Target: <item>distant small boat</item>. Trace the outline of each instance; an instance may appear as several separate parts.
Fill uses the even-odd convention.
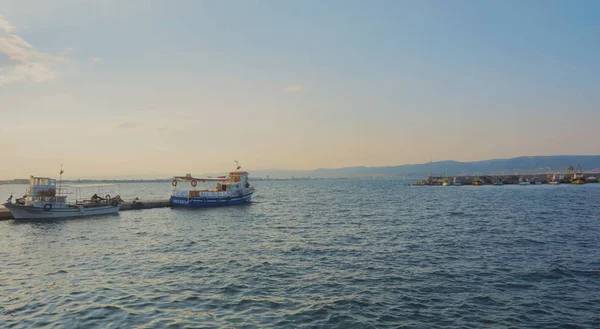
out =
[[[484,183],[482,179],[478,177],[474,179],[472,185],[478,186],[483,185],[484,185]]]
[[[579,164],[575,173],[574,173],[572,178],[571,180],[571,184],[585,184],[586,182],[585,178],[582,172],[581,166]]]
[[[598,183],[598,179],[596,177],[592,176],[588,177],[587,176],[586,182],[589,183]]]
[[[452,185],[455,186],[462,186],[463,184],[463,183],[458,177],[454,177],[453,182],[452,180]]]
[[[542,183],[542,181],[541,181],[536,178],[535,177],[532,181],[532,184],[539,185],[543,184]]]
[[[443,179],[442,186],[450,186],[451,184],[450,179],[448,177],[448,172],[446,169],[446,177]]]
[[[522,176],[519,179],[519,185],[531,185],[531,183],[526,177]]]
[[[499,177],[495,177],[497,178],[494,178],[493,185],[497,185],[496,186],[500,185],[504,185],[503,181]]]
[[[561,183],[560,179],[560,175],[557,173],[555,173],[552,177],[550,181],[549,180],[549,184],[555,185],[559,185]]]

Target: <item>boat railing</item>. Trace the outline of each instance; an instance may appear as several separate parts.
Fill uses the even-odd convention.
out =
[[[176,190],[173,192],[173,196],[178,197],[191,197],[189,196],[196,197],[225,197],[232,196],[232,192],[230,191],[209,191],[189,190]]]

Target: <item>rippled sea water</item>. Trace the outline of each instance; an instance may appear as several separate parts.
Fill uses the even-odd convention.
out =
[[[220,328],[308,327],[347,328],[470,328],[493,327],[542,328],[600,328],[600,184],[548,186],[410,187],[397,180],[256,181],[257,191],[252,205],[213,209],[184,210],[167,208],[123,212],[117,216],[51,221],[0,221],[0,328],[76,327],[85,328]],[[169,196],[169,184],[122,184],[123,197],[158,198]],[[6,195],[19,187],[0,185],[0,198]]]

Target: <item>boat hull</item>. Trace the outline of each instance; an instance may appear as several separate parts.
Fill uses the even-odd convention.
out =
[[[236,205],[246,204],[250,202],[253,192],[251,192],[241,196],[221,197],[187,197],[171,196],[170,201],[171,207],[203,208],[216,207]]]
[[[120,205],[113,206],[113,205],[98,206],[94,207],[70,208],[54,208],[50,210],[45,210],[41,208],[26,206],[20,206],[12,204],[5,204],[4,206],[9,210],[15,219],[54,219],[65,218],[82,217],[113,214],[117,214],[120,209]]]

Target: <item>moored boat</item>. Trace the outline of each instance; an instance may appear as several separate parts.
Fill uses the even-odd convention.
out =
[[[483,185],[484,185],[484,183],[482,179],[478,177],[477,177],[473,179],[472,185],[478,186]]]
[[[448,176],[448,172],[446,169],[446,177],[443,179],[442,186],[448,186],[452,185],[450,180]]]
[[[555,173],[552,177],[549,182],[549,184],[555,185],[559,185],[561,183],[560,179],[560,175],[557,173]]]
[[[519,185],[531,185],[531,183],[526,177],[522,176],[519,179]]]
[[[233,171],[227,176],[222,176],[215,178],[197,178],[193,177],[189,174],[185,176],[178,176],[174,177],[172,184],[174,188],[170,201],[172,207],[186,207],[199,208],[234,205],[249,203],[255,190],[248,182],[248,173],[244,171]],[[197,189],[198,183],[205,183],[208,182],[216,182],[214,189]],[[192,189],[177,189],[179,182],[189,182]]]
[[[571,180],[571,184],[585,184],[586,182],[585,178],[580,165],[578,165],[576,170],[573,174],[573,176]]]
[[[499,186],[500,185],[504,185],[504,184],[501,178],[500,177],[496,177],[495,179],[494,177],[493,185]]]
[[[454,177],[452,183],[453,186],[462,186],[463,184],[462,180],[460,178],[456,177]]]
[[[76,191],[76,201],[72,204],[67,202],[67,196],[62,194],[64,188],[57,188],[56,179],[31,176],[28,190],[26,195],[12,202],[12,195],[4,205],[11,213],[15,219],[52,219],[114,214],[118,213],[123,200],[117,194],[114,198],[109,195],[102,197],[95,194],[89,199],[85,200],[77,200],[77,196],[80,195],[80,189],[95,187],[116,186],[116,184],[111,184],[91,185],[75,187]]]

